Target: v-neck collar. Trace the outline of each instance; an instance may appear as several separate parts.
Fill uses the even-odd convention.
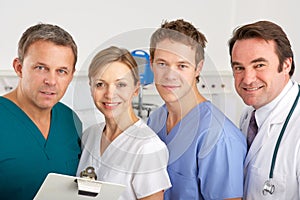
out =
[[[24,131],[24,133],[27,133],[32,135],[36,140],[43,148],[46,147],[47,141],[51,137],[51,133],[52,119],[50,121],[50,126],[49,130],[48,139],[45,139],[43,135],[39,129],[36,125],[23,110],[19,107],[12,101],[11,100],[4,97],[0,97],[0,101],[2,101],[5,107],[11,111],[16,117],[19,121],[18,123],[24,125],[29,131]],[[53,116],[53,108],[51,111],[51,119]]]
[[[96,145],[94,154],[95,153],[98,153],[94,155],[99,155],[100,158],[106,157],[105,156],[109,150],[109,149],[113,148],[110,146],[118,146],[119,142],[119,140],[122,140],[122,138],[131,133],[134,128],[135,125],[139,125],[141,123],[141,119],[139,119],[139,120],[130,126],[126,129],[120,134],[112,141],[110,143],[106,148],[102,154],[101,153],[101,140],[104,135],[103,133],[105,126],[105,122],[99,131],[100,133],[98,139],[97,137],[98,143],[100,145]]]
[[[198,104],[185,115],[170,131],[171,132],[167,133],[167,124],[165,123],[162,130],[161,139],[167,144],[168,144],[172,141],[179,131],[181,127],[182,123],[185,126],[190,123],[190,119],[191,119],[194,117],[198,117],[201,107],[205,105],[205,104],[210,101],[205,101],[199,104]],[[167,122],[168,112],[166,105],[163,106],[166,111],[165,117],[164,121]]]

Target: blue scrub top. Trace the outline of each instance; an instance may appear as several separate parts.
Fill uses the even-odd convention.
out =
[[[4,97],[0,97],[0,125],[1,129],[0,138],[0,199],[27,200],[32,200],[48,173],[53,172],[70,175],[75,175],[81,152],[80,145],[80,136],[82,131],[81,122],[74,112],[62,103],[57,103],[52,109],[50,130],[47,141],[43,136],[37,127],[25,113],[17,106],[12,102]]]
[[[243,197],[243,165],[246,154],[247,148],[246,140],[244,136],[236,126],[220,111],[208,101],[200,104],[192,110],[167,134],[166,127],[166,123],[168,112],[165,105],[152,113],[147,123],[167,145],[170,155],[168,167],[168,172],[173,186],[165,192],[165,200],[208,199],[219,199],[239,197]]]

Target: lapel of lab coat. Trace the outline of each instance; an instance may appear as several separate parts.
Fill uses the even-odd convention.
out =
[[[276,142],[279,135],[281,129],[275,132],[270,133],[270,129],[273,124],[280,124],[280,127],[282,127],[295,99],[298,92],[298,84],[294,84],[292,88],[278,103],[272,112],[259,128],[257,135],[254,140],[247,154],[245,162],[245,167],[247,167],[249,163],[255,156],[264,144],[270,142],[269,138],[272,137],[276,137]],[[241,125],[242,130],[245,131],[244,133],[247,133],[247,127],[248,129],[249,122],[251,115],[252,110],[248,110],[248,115],[245,115],[245,118]],[[272,156],[276,143],[274,143],[274,148],[270,149],[270,152]]]

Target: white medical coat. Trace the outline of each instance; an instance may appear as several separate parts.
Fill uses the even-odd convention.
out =
[[[278,103],[272,112],[260,127],[258,133],[253,142],[245,160],[245,176],[244,197],[248,200],[261,200],[270,199],[289,200],[300,199],[300,190],[299,179],[300,173],[300,99],[291,117],[284,134],[278,152],[274,170],[272,183],[275,185],[275,191],[273,195],[267,194],[265,197],[262,193],[262,191],[265,181],[269,179],[269,175],[274,149],[279,135],[288,114],[298,93],[298,84],[293,81],[293,86],[287,93]],[[243,133],[247,133],[249,122],[253,108],[249,108],[242,116],[240,126]]]

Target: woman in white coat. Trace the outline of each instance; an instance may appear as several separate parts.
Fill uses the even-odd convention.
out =
[[[251,24],[245,25],[235,30],[233,36],[229,42],[229,46],[232,68],[235,80],[235,87],[237,92],[246,104],[250,106],[244,113],[241,118],[240,126],[243,133],[247,134],[250,120],[253,110],[255,115],[258,131],[252,143],[249,143],[249,150],[245,162],[245,175],[244,198],[252,200],[253,199],[300,199],[300,122],[300,106],[297,102],[299,95],[299,87],[297,82],[291,80],[295,67],[290,42],[281,27],[269,21],[261,21]],[[278,152],[274,152],[276,145]]]
[[[125,185],[126,187],[119,200],[163,200],[164,190],[168,189],[171,185],[167,170],[168,156],[169,158],[167,147],[144,121],[136,116],[132,106],[132,99],[138,94],[140,81],[139,78],[138,65],[128,50],[112,46],[98,52],[91,61],[88,74],[90,83],[91,94],[95,105],[100,112],[104,115],[105,121],[92,125],[84,131],[82,138],[82,145],[83,149],[77,172],[78,175],[89,166],[93,167],[97,176],[97,180]]]

